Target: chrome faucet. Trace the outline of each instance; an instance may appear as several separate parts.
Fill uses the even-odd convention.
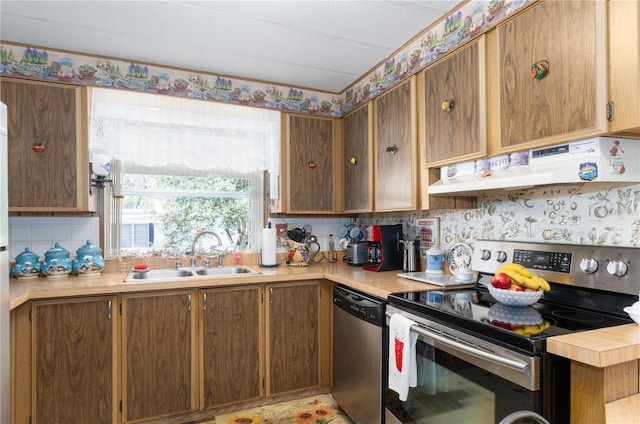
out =
[[[214,236],[217,239],[219,248],[223,244],[220,237],[215,232],[211,231],[202,231],[197,233],[192,243],[191,250],[191,259],[190,263],[191,267],[195,267],[197,263],[197,254],[195,249],[198,241],[201,237],[207,234]]]

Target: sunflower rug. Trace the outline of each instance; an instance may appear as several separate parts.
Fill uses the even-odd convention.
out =
[[[340,409],[335,403],[331,396],[327,395],[318,395],[291,401],[254,408],[223,415],[216,416],[212,423],[219,424],[354,424]]]

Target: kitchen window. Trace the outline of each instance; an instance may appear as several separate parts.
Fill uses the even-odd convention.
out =
[[[95,168],[96,158],[111,163],[109,177],[113,182],[105,187],[105,250],[112,257],[135,253],[148,254],[184,252],[198,230],[212,230],[219,234],[225,248],[241,248],[248,251],[258,251],[268,191],[273,199],[278,197],[280,122],[280,113],[275,111],[186,98],[95,88],[92,95],[91,154]],[[128,226],[146,223],[153,224],[153,240],[147,240],[147,248],[138,247]],[[180,211],[171,210],[179,203],[191,205]],[[173,219],[167,218],[170,212],[174,213]],[[247,219],[239,219],[243,213]]]

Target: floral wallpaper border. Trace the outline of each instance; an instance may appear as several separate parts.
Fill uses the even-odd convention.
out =
[[[466,41],[494,26],[505,17],[535,0],[472,0],[465,4],[389,58],[382,65],[340,94],[335,94],[292,87],[258,82],[142,64],[135,61],[128,62],[81,54],[76,54],[3,42],[0,46],[0,75],[71,83],[79,85],[115,88],[229,103],[249,106],[325,116],[340,117],[361,104],[375,97]]]

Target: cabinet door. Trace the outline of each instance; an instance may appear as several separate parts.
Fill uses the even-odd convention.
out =
[[[8,148],[8,177],[10,182],[8,196],[9,210],[17,212],[66,212],[89,211],[95,209],[89,190],[90,181],[88,151],[88,131],[86,109],[86,88],[67,85],[59,85],[3,78],[0,91],[2,100],[7,106],[9,139]]]
[[[192,306],[192,292],[172,292],[140,295],[128,295],[123,297],[123,342],[124,364],[123,376],[124,382],[124,413],[125,421],[133,421],[148,418],[187,412],[195,409],[195,340],[195,316],[196,308]]]
[[[497,27],[500,101],[500,151],[505,152],[558,143],[603,133],[606,129],[606,54],[604,25],[606,2],[588,1],[545,1],[531,8],[515,18]],[[534,78],[534,65],[548,68],[548,73],[540,79]]]
[[[483,37],[424,71],[422,78],[424,95],[421,99],[424,108],[421,114],[424,118],[423,127],[424,136],[419,138],[423,149],[424,165],[420,169],[468,160],[486,155],[486,118],[484,72],[485,66],[484,54],[485,50],[484,36]]]
[[[609,8],[608,12],[609,80],[609,98],[613,106],[612,114],[609,125],[609,131],[637,137],[640,133],[640,2],[636,1],[615,0],[608,2]]]
[[[322,213],[335,212],[336,206],[334,159],[334,155],[337,151],[334,143],[336,139],[335,129],[336,123],[334,119],[286,114],[286,120],[285,137],[288,172],[286,176],[287,186],[287,213]]]
[[[343,118],[343,134],[344,138],[343,149],[344,203],[344,213],[370,212],[373,210],[373,159],[373,117],[371,104],[368,103]]]
[[[268,285],[267,324],[267,343],[268,347],[267,356],[267,396],[318,386],[319,382],[319,288],[318,283],[290,283],[286,285]]]
[[[33,423],[114,423],[117,419],[115,374],[116,363],[116,329],[117,317],[114,313],[115,297],[103,297],[89,299],[69,300],[57,302],[34,302],[33,321],[34,343],[33,354],[34,374]]]
[[[201,290],[202,311],[201,360],[202,395],[201,404],[203,409],[209,409],[218,406],[260,398],[262,394],[264,365],[262,352],[264,351],[262,339],[263,317],[262,287],[240,287],[228,289]]]
[[[417,132],[416,117],[415,76],[375,99],[375,211],[391,211],[416,209],[417,205]]]

